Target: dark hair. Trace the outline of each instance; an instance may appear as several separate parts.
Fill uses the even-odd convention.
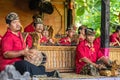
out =
[[[116,31],[117,33],[120,29],[120,25],[118,25],[116,29]]]
[[[11,20],[6,19],[6,23],[9,24],[11,23]]]
[[[36,27],[36,23],[33,23],[34,27]]]
[[[80,30],[84,29],[82,28],[87,28],[87,26],[83,25],[81,25],[78,29],[78,34],[80,34]]]

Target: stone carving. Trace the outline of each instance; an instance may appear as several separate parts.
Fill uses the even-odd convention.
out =
[[[13,65],[7,65],[5,69],[5,70],[0,73],[0,80],[30,80],[31,79],[30,74],[29,72],[26,72],[22,75],[17,71]]]

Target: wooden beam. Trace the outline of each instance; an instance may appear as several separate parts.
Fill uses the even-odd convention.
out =
[[[104,48],[109,48],[109,34],[110,28],[109,28],[110,14],[110,0],[101,0],[101,47]]]
[[[71,6],[71,0],[67,0],[68,4],[67,17],[67,29],[72,27],[73,22],[72,21],[73,19]]]

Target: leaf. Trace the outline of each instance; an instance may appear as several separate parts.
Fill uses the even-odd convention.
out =
[[[100,10],[101,8],[101,1],[99,0],[97,1],[96,2],[94,6],[96,8]]]
[[[77,14],[79,16],[83,15],[85,11],[85,7],[80,7],[79,9],[78,7]]]
[[[84,0],[76,0],[78,6],[84,6]]]

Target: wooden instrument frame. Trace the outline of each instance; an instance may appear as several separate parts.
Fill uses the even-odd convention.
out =
[[[47,61],[45,65],[45,66],[48,72],[49,71],[54,70],[56,69],[60,71],[61,72],[74,72],[75,70],[75,58],[76,46],[39,46],[38,50],[39,50],[45,53],[47,57]],[[110,59],[113,60],[118,60],[119,64],[120,62],[119,60],[120,56],[120,48],[110,48]]]

